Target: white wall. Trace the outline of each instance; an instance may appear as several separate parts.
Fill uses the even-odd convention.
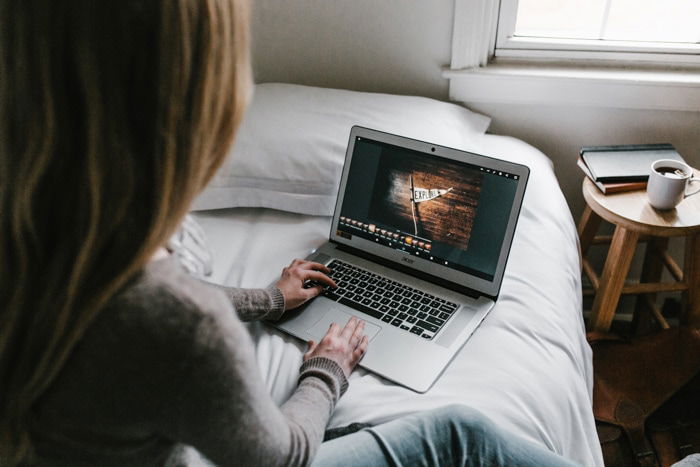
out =
[[[420,95],[448,100],[448,83],[441,75],[441,69],[450,63],[454,0],[290,0],[286,1],[254,0],[252,21],[254,66],[257,82],[277,81],[358,90]],[[491,133],[515,136],[535,146],[552,158],[559,181],[574,216],[577,220],[584,204],[580,190],[582,176],[575,164],[579,148],[585,145],[671,142],[692,166],[700,167],[700,112],[649,111],[586,107],[563,107],[479,103],[469,107],[493,118]]]
[[[256,80],[260,82],[284,82],[378,92],[419,95],[447,99],[448,88],[447,81],[441,77],[441,68],[450,62],[454,0],[254,0],[252,13],[253,57]]]

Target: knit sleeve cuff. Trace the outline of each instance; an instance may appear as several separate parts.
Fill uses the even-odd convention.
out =
[[[346,391],[349,385],[346,377],[341,367],[334,361],[325,357],[313,357],[303,363],[300,369],[299,383],[305,378],[312,376],[317,377],[326,382],[334,395],[336,402]]]
[[[285,310],[285,302],[284,297],[281,291],[275,285],[271,285],[265,289],[270,299],[271,306],[269,311],[265,317],[267,319],[274,321],[278,320],[281,317]]]

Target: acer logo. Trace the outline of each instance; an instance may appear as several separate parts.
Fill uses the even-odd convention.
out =
[[[403,256],[402,261],[406,262],[410,264],[413,264],[414,262],[414,260],[408,257],[404,257]]]

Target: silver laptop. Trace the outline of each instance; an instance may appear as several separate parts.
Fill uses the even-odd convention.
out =
[[[303,340],[320,340],[333,322],[344,325],[352,315],[366,321],[365,333],[370,340],[367,352],[360,362],[361,366],[390,380],[419,392],[427,391],[493,307],[498,296],[529,173],[526,166],[356,126],[351,131],[329,241],[306,258],[327,265],[339,288],[325,290],[322,295],[272,325]]]

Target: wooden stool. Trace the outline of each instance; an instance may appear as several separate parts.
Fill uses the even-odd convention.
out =
[[[604,195],[587,177],[583,183],[583,194],[587,204],[579,223],[578,230],[581,246],[583,272],[590,278],[595,297],[588,327],[592,331],[609,331],[621,294],[633,294],[640,295],[635,313],[642,307],[646,307],[665,329],[669,326],[655,303],[657,292],[682,292],[683,310],[680,322],[700,328],[700,195],[687,198],[673,210],[657,211],[648,204],[645,190]],[[636,247],[639,241],[648,242],[639,284],[624,285]],[[599,243],[610,243],[602,277],[598,277],[585,256],[590,246]],[[667,252],[669,237],[685,236],[684,268],[680,268]],[[595,236],[602,219],[615,225],[613,236]],[[664,264],[668,268],[675,281],[669,282],[659,282]]]

